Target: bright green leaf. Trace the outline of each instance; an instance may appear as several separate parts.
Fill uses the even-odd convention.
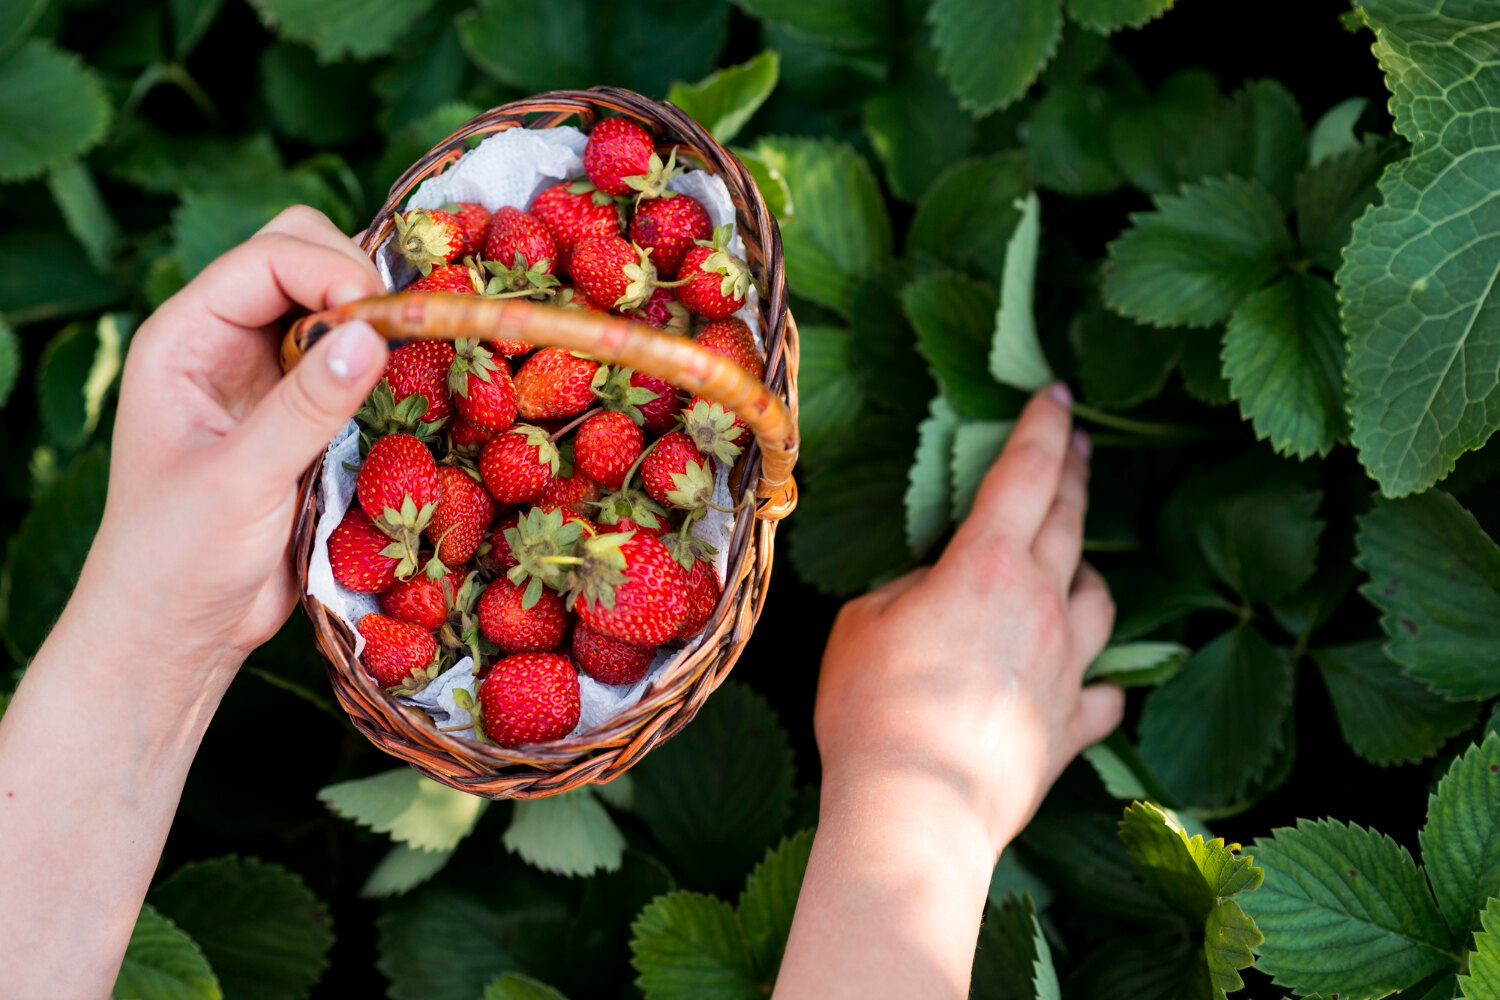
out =
[[[111,996],[113,1000],[220,1000],[223,996],[220,986],[202,951],[192,939],[149,904],[144,904],[135,924]]]
[[[1470,702],[1450,702],[1403,674],[1400,667],[1383,652],[1378,641],[1312,651],[1313,657],[1327,686],[1343,738],[1360,757],[1380,765],[1417,762],[1436,753],[1449,738],[1470,727],[1477,720],[1478,704]]]
[[[317,983],[328,965],[328,953],[335,940],[328,912],[297,874],[258,859],[229,856],[186,864],[150,891],[150,902],[198,943],[228,996],[248,1000],[299,1000]]]
[[[1017,204],[1030,186],[1026,163],[1020,153],[1013,152],[955,163],[935,180],[919,202],[907,234],[907,254],[923,254],[999,286],[1006,246],[1019,218]]]
[[[940,55],[939,67],[963,106],[977,116],[1002,108],[1021,97],[1056,51],[1063,27],[1061,4],[1055,0],[1021,3],[994,3],[989,0],[934,0],[926,17],[932,26],[932,40]]]
[[[1033,298],[1040,237],[1040,202],[1033,192],[1024,201],[1020,218],[1007,246],[994,332],[988,359],[989,373],[1000,383],[1029,393],[1052,381],[1054,377],[1039,344],[1033,306]]]
[[[769,851],[766,856],[750,873],[738,902],[738,914],[756,970],[763,981],[774,982],[780,965],[812,845],[814,831],[806,830],[783,840]]]
[[[752,16],[775,24],[821,46],[832,48],[866,48],[880,44],[890,38],[893,29],[891,4],[868,4],[862,0],[821,0],[817,3],[806,3],[799,0],[735,0],[736,4]]]
[[[0,182],[29,179],[94,147],[106,135],[111,116],[110,102],[99,79],[76,55],[58,50],[42,40],[31,40],[0,61]]]
[[[996,298],[986,287],[954,273],[935,273],[912,281],[900,294],[906,316],[917,333],[917,346],[943,390],[944,397],[962,416],[979,419],[998,419],[1014,412],[1015,395],[993,382],[987,364],[995,327]]]
[[[1175,0],[1067,0],[1068,13],[1076,21],[1101,34],[1108,34],[1122,29],[1139,27],[1162,14],[1173,6]]]
[[[951,516],[949,468],[955,434],[961,420],[943,396],[931,400],[929,416],[919,424],[917,450],[909,472],[904,500],[907,543],[913,557],[919,559],[925,556],[950,523]]]
[[[586,787],[551,797],[516,801],[510,824],[501,839],[505,847],[535,867],[567,876],[589,875],[598,870],[618,871],[625,846],[625,838],[591,790]]]
[[[739,65],[718,70],[694,84],[674,82],[666,97],[708,130],[719,143],[726,144],[735,137],[775,88],[779,77],[780,58],[777,52],[768,50]]]
[[[1314,125],[1309,136],[1309,164],[1315,166],[1326,159],[1359,148],[1361,144],[1354,131],[1354,127],[1361,117],[1369,103],[1368,97],[1352,97],[1334,105]]]
[[[791,214],[790,194],[784,177],[753,151],[744,147],[732,147],[730,151],[741,161],[751,176],[769,211],[782,225]]]
[[[1449,768],[1428,803],[1428,819],[1419,836],[1427,878],[1455,943],[1465,942],[1469,934],[1480,929],[1480,916],[1491,897],[1500,896],[1500,736],[1491,734],[1480,745],[1471,745]]]
[[[454,850],[434,851],[420,850],[399,842],[394,844],[369,875],[360,890],[360,896],[367,898],[379,898],[402,894],[429,880],[445,867],[453,854]]]
[[[1238,845],[1228,845],[1220,838],[1206,840],[1200,835],[1190,837],[1172,815],[1152,803],[1136,802],[1125,809],[1119,832],[1139,873],[1152,891],[1191,923],[1204,921],[1220,899],[1256,889],[1262,883],[1263,871],[1254,865],[1252,856],[1239,854]]]
[[[858,417],[864,404],[863,391],[852,369],[853,340],[849,332],[836,327],[810,324],[799,327],[800,357],[798,376],[799,403],[798,426],[804,443],[842,432],[852,425]]]
[[[902,74],[893,79],[889,87],[869,97],[863,105],[864,130],[884,168],[890,188],[897,197],[915,202],[940,174],[969,150],[975,135],[974,121],[957,103],[925,52]]]
[[[336,814],[418,849],[437,851],[453,849],[471,831],[489,800],[449,788],[423,776],[412,768],[403,767],[377,775],[329,785],[319,791],[318,798]]]
[[[320,64],[310,48],[277,42],[263,50],[260,59],[260,85],[273,121],[282,134],[324,147],[343,145],[369,131],[374,112],[367,70],[355,63]]]
[[[486,988],[482,1000],[566,1000],[562,993],[531,978],[514,973],[506,973],[490,983]]]
[[[122,234],[102,196],[88,168],[79,161],[71,160],[55,167],[48,173],[48,186],[70,232],[84,248],[94,269],[105,271],[114,265],[113,253]]]
[[[281,37],[310,44],[324,61],[332,61],[346,55],[363,59],[390,54],[407,34],[411,26],[432,4],[433,0],[250,0],[264,22]]]
[[[1412,676],[1450,699],[1487,698],[1500,692],[1500,677],[1493,668],[1500,646],[1493,623],[1500,618],[1500,550],[1470,513],[1448,494],[1436,490],[1402,500],[1379,502],[1359,523],[1357,564],[1372,577],[1360,592],[1383,613],[1382,623],[1389,640],[1385,651]]]
[[[1015,421],[975,421],[962,424],[957,428],[953,440],[951,497],[954,520],[959,523],[969,515],[981,481],[998,457],[1014,427]]]
[[[1407,987],[1456,960],[1444,922],[1410,853],[1391,839],[1361,827],[1334,821],[1300,820],[1295,828],[1283,827],[1253,845],[1266,879],[1259,890],[1243,897],[1241,904],[1267,938],[1259,949],[1258,968],[1300,994],[1337,993],[1346,1000],[1377,998]]]
[[[1174,675],[1192,652],[1178,642],[1138,641],[1109,646],[1095,658],[1086,671],[1084,681],[1103,680],[1124,688],[1159,684]]]
[[[1210,982],[1218,997],[1240,990],[1245,985],[1239,972],[1254,965],[1254,950],[1263,943],[1264,937],[1253,920],[1247,916],[1238,902],[1232,899],[1225,899],[1218,902],[1208,916],[1205,923],[1205,952]]]
[[[640,975],[636,982],[648,1000],[672,1000],[689,997],[711,1000],[756,1000],[764,996],[745,934],[731,905],[711,896],[687,892],[674,892],[652,901],[632,925],[632,963]]]
[[[1468,975],[1459,977],[1458,981],[1467,1000],[1491,1000],[1500,995],[1500,899],[1490,898],[1483,913],[1482,929],[1474,934],[1473,947],[1469,955]]]
[[[1090,83],[1068,83],[1049,87],[1035,108],[1027,124],[1027,151],[1032,175],[1040,186],[1076,197],[1104,194],[1117,188],[1124,181],[1109,147],[1109,125],[1119,108],[1113,92],[1104,86]]]

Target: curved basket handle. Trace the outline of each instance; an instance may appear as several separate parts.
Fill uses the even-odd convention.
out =
[[[759,380],[733,362],[701,348],[689,340],[623,318],[552,306],[520,299],[503,299],[432,292],[400,292],[362,300],[308,315],[292,325],[282,342],[281,365],[288,371],[321,333],[352,320],[362,320],[392,340],[445,339],[518,340],[541,347],[551,346],[580,351],[608,363],[624,365],[668,381],[681,388],[720,404],[747,422],[759,445],[762,458],[761,478],[754,493],[764,501],[756,510],[759,519],[776,520],[786,516],[796,506],[797,490],[791,474],[798,452],[797,428],[785,404]]]

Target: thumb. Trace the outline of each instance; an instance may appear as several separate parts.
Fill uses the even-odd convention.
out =
[[[237,431],[235,449],[244,467],[255,468],[267,486],[294,481],[322,452],[330,440],[356,412],[384,372],[387,350],[384,340],[369,324],[355,320],[326,333],[257,405]]]

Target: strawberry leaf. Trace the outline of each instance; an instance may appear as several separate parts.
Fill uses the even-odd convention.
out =
[[[952,507],[955,522],[961,522],[967,517],[982,479],[998,457],[1015,425],[1015,421],[974,421],[961,424],[954,432],[950,470]]]
[[[1040,238],[1040,203],[1034,191],[1022,203],[1021,216],[1007,245],[1000,291],[1000,297],[988,359],[989,372],[997,382],[1029,393],[1052,381],[1054,377],[1038,342],[1033,300],[1037,260]]]
[[[13,328],[0,318],[0,409],[7,404],[19,377],[22,362],[20,342]]]
[[[395,843],[373,870],[360,889],[360,896],[366,898],[380,898],[402,894],[429,880],[445,867],[453,855],[454,850],[428,851],[414,848],[404,843]]]
[[[906,249],[907,255],[925,255],[998,287],[1006,249],[1019,217],[1018,203],[1030,185],[1026,160],[1015,151],[978,159],[957,162],[936,178],[922,197],[907,233]]]
[[[749,14],[773,24],[819,46],[836,49],[867,48],[889,41],[894,28],[891,6],[883,4],[872,5],[859,0],[825,0],[812,4],[791,0],[735,0],[736,4]]]
[[[837,327],[811,324],[799,327],[800,355],[798,378],[799,404],[798,424],[804,447],[815,447],[818,441],[847,429],[857,420],[865,403],[863,390],[852,369],[853,339],[848,331]]]
[[[449,788],[423,776],[414,770],[403,767],[374,776],[329,785],[318,791],[318,797],[332,812],[419,849],[433,851],[452,850],[469,834],[488,804],[488,800]]]
[[[961,421],[958,415],[941,395],[931,400],[929,416],[918,426],[918,443],[914,460],[908,473],[908,481],[904,500],[907,542],[913,558],[922,559],[949,525],[952,516],[950,481],[948,471],[956,432]]]
[[[76,55],[59,50],[43,40],[33,39],[0,60],[0,181],[25,180],[39,175],[54,166],[76,157],[97,145],[106,135],[111,117],[110,103],[101,81]]]
[[[1097,84],[1069,82],[1050,86],[1038,102],[1028,122],[1027,153],[1032,175],[1040,186],[1077,197],[1105,194],[1120,186],[1124,179],[1109,148],[1109,126],[1120,109],[1120,102],[1109,88]]]
[[[91,327],[81,323],[69,324],[44,347],[37,369],[37,391],[40,417],[50,440],[68,450],[80,448],[96,428],[102,416],[107,396],[121,371],[125,337],[134,320],[120,314],[107,314]]]
[[[1500,995],[1500,899],[1491,898],[1482,913],[1482,929],[1473,934],[1473,946],[1470,952],[1468,974],[1457,978],[1466,1000],[1477,1000]]]
[[[935,0],[926,17],[932,28],[932,40],[940,55],[940,68],[963,107],[977,117],[1007,106],[1023,95],[1055,53],[1062,34],[1063,20],[1060,0],[1041,0],[1029,3],[992,3],[987,0]]]
[[[1030,895],[1011,892],[997,901],[992,898],[986,908],[975,959],[970,995],[975,1000],[1034,1000],[1058,1000],[1059,988],[1049,946],[1037,916],[1037,908]]]
[[[943,79],[938,74],[931,53],[919,53],[910,65],[892,79],[890,86],[866,99],[862,108],[864,132],[877,154],[892,192],[905,201],[916,201],[938,175],[967,152],[972,145],[976,129],[973,119],[958,105]]]
[[[1369,99],[1364,97],[1351,97],[1335,105],[1322,115],[1312,128],[1309,135],[1309,165],[1315,167],[1325,160],[1361,148],[1361,143],[1353,130],[1369,104]]]
[[[1106,34],[1126,28],[1137,28],[1158,17],[1173,6],[1174,0],[1066,0],[1068,14],[1073,20],[1101,34]]]
[[[917,347],[941,386],[943,395],[956,411],[969,418],[995,420],[1012,414],[1017,401],[1015,394],[997,384],[990,375],[988,361],[995,328],[996,299],[985,286],[956,274],[941,272],[914,279],[901,293],[901,304],[916,333]]]
[[[536,980],[514,973],[506,973],[488,984],[481,1000],[568,1000],[560,992]]]
[[[358,138],[370,128],[375,108],[369,85],[370,70],[360,64],[351,62],[323,63],[306,47],[280,42],[262,51],[260,63],[260,86],[273,122],[283,135],[316,143],[321,147],[339,146]]]
[[[250,0],[264,22],[275,28],[279,36],[312,45],[323,62],[331,62],[347,55],[361,60],[388,54],[395,50],[412,25],[432,4],[433,0]]]
[[[600,870],[619,871],[626,839],[588,786],[543,799],[517,801],[501,843],[534,867],[568,876],[585,876]]]
[[[133,928],[111,996],[123,1000],[140,997],[149,1000],[222,1000],[223,992],[203,952],[192,938],[148,904],[144,904]]]
[[[775,982],[813,842],[813,830],[805,830],[782,840],[750,871],[738,901],[737,911],[756,968],[763,981]]]
[[[780,56],[773,50],[766,50],[742,64],[718,70],[694,84],[673,82],[666,99],[676,105],[710,132],[719,143],[726,144],[734,138],[769,96],[776,86],[780,67]]]
[[[1186,332],[1175,329],[1164,330],[1138,324],[1098,306],[1093,306],[1075,316],[1071,332],[1078,357],[1078,372],[1084,398],[1094,406],[1128,408],[1160,395],[1183,353],[1186,339],[1209,336],[1200,332]]]
[[[636,983],[649,1000],[710,996],[724,1000],[756,1000],[765,996],[744,931],[734,910],[728,903],[709,895],[678,891],[656,898],[642,911],[631,927],[632,964],[640,974]]]
[[[1187,647],[1175,642],[1139,641],[1109,646],[1095,658],[1085,673],[1084,681],[1104,680],[1123,688],[1160,684],[1176,674],[1191,653]]]
[[[1491,734],[1480,745],[1471,745],[1448,769],[1428,801],[1428,819],[1419,836],[1426,875],[1455,944],[1466,944],[1469,934],[1479,930],[1488,899],[1500,894],[1500,735]]]

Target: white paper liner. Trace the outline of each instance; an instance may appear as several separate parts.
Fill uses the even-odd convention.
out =
[[[568,177],[582,175],[582,153],[587,137],[571,125],[541,130],[511,129],[487,138],[446,171],[423,182],[408,200],[407,208],[432,208],[456,201],[475,201],[491,211],[506,205],[525,208],[540,191]],[[353,500],[359,457],[357,424],[351,420],[329,445],[318,487],[319,516],[308,574],[308,592],[354,630],[356,656],[362,654],[365,643],[355,627],[362,615],[380,611],[377,596],[349,591],[334,580],[327,549],[328,539]],[[581,714],[572,736],[604,724],[637,702],[671,662],[699,646],[702,636],[680,649],[667,647],[658,653],[641,682],[612,687],[580,673]],[[465,657],[413,696],[397,696],[399,701],[421,708],[441,728],[471,723],[471,714],[457,705],[453,692],[461,688],[476,696],[471,658]],[[675,177],[668,186],[701,202],[715,226],[735,223],[735,209],[723,180],[696,169]],[[694,526],[692,533],[717,549],[714,564],[722,580],[726,574],[729,544],[734,528],[733,516],[710,509]],[[388,288],[397,289],[409,284],[417,275],[387,241],[376,254],[376,265]],[[735,314],[750,327],[763,354],[765,348],[758,322],[758,295],[752,287],[744,307]],[[713,503],[731,507],[727,468],[717,472]],[[729,248],[743,258],[744,245],[737,228]],[[473,737],[472,728],[452,734]]]

